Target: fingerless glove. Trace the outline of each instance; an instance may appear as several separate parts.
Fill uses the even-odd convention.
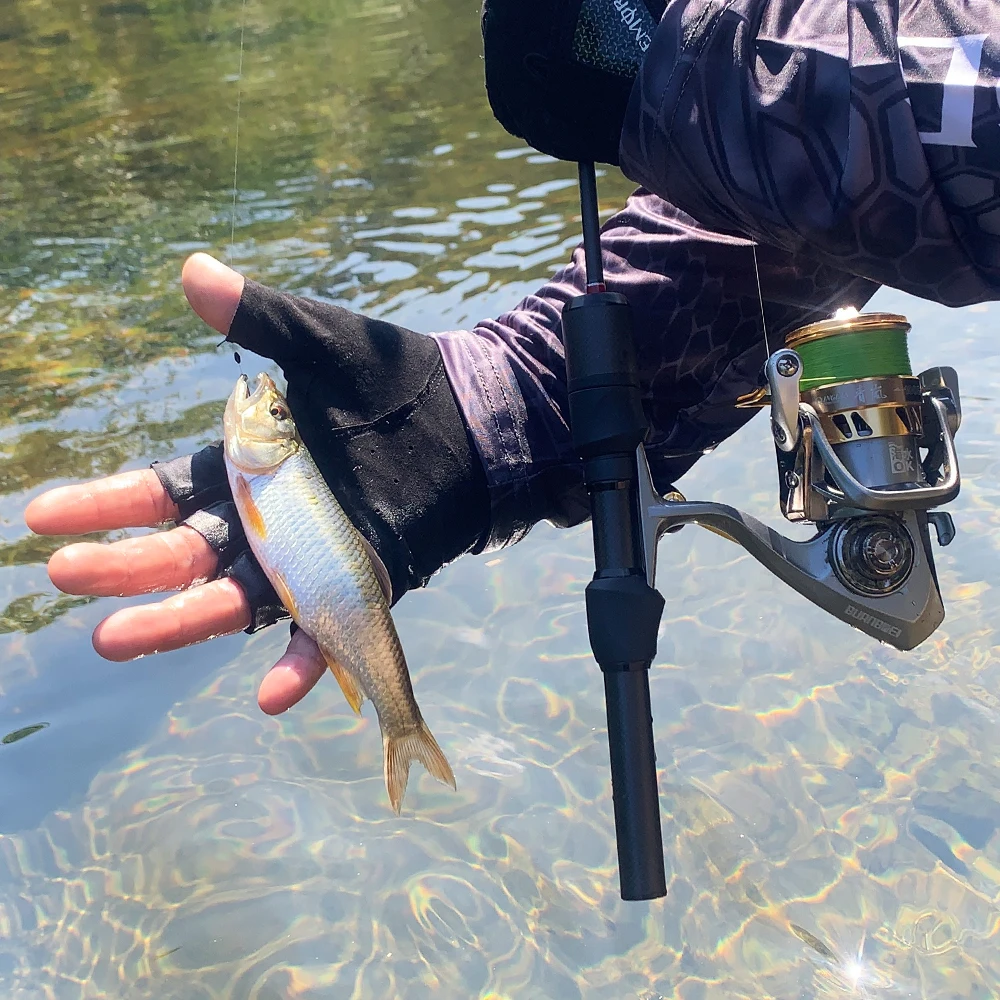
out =
[[[387,322],[366,318],[343,308],[282,293],[247,280],[227,340],[279,363],[287,380],[287,398],[302,440],[341,506],[383,560],[391,581],[393,604],[407,591],[424,585],[437,570],[460,554],[481,548],[489,532],[490,506],[485,474],[467,430],[434,339]],[[220,573],[235,577],[253,598],[254,619],[248,632],[272,623],[283,610],[248,548],[232,506],[219,445],[153,468],[189,526],[200,532],[220,555]]]

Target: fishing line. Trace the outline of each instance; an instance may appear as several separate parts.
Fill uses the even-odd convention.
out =
[[[230,243],[228,253],[228,264],[232,268],[234,259],[236,218],[238,189],[238,163],[242,93],[245,29],[246,22],[247,0],[242,0],[241,16],[239,57],[237,79],[237,96],[235,122],[234,156]],[[242,373],[241,358],[238,351],[234,349],[233,356]]]
[[[766,357],[770,357],[770,352],[762,292],[757,252],[757,244],[755,240],[751,242],[752,249],[760,309],[761,319],[765,345]]]

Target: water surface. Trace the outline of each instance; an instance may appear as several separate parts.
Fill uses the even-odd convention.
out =
[[[30,536],[22,510],[41,490],[183,453],[219,436],[221,405],[238,373],[230,352],[187,309],[178,281],[184,255],[205,248],[266,283],[371,312],[423,331],[458,328],[508,308],[564,261],[579,234],[573,167],[527,151],[492,123],[482,88],[476,5],[287,0],[281,5],[129,0],[91,5],[0,0],[0,733],[18,737],[0,746],[0,992],[13,998],[248,998],[307,997],[603,998],[990,997],[1000,992],[1000,709],[997,643],[998,487],[996,306],[949,311],[884,290],[871,305],[909,314],[915,365],[955,364],[963,380],[962,497],[952,506],[960,535],[937,559],[949,618],[917,652],[900,654],[823,615],[727,542],[691,527],[662,543],[659,582],[668,602],[652,682],[669,893],[665,901],[623,904],[618,898],[601,674],[588,655],[582,593],[591,568],[589,531],[537,528],[526,542],[500,554],[460,560],[398,606],[396,617],[424,712],[457,772],[456,795],[415,771],[401,819],[386,805],[376,719],[354,719],[331,680],[279,720],[256,710],[255,686],[288,637],[283,627],[126,664],[105,663],[90,648],[90,631],[122,601],[69,598],[50,587],[43,563],[61,541]],[[731,501],[780,528],[768,429],[757,419],[679,484],[688,496]],[[611,212],[629,188],[611,172],[601,179],[602,205]],[[237,96],[241,100],[236,205],[232,195]]]

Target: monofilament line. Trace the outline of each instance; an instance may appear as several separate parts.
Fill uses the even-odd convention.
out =
[[[763,333],[765,344],[766,357],[770,357],[770,353],[763,300],[759,267],[757,253],[757,244],[755,240],[751,242],[752,249],[760,309]]]
[[[232,266],[234,255],[237,199],[238,162],[243,68],[246,9],[247,5],[246,0],[242,0],[240,40],[238,72],[237,77],[237,101],[236,106],[233,181],[231,223],[231,234],[228,263]]]
[[[237,95],[235,123],[233,182],[231,221],[231,233],[228,255],[228,263],[231,268],[234,263],[235,233],[238,186],[238,165],[243,67],[245,30],[247,2],[242,0],[241,15],[239,58],[237,80]],[[240,355],[234,348],[233,356],[242,374],[242,367]]]

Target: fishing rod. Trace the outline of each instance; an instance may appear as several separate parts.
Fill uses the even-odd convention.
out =
[[[958,379],[954,368],[940,366],[912,375],[906,338],[911,326],[903,315],[846,310],[795,331],[767,358],[761,387],[736,401],[740,407],[769,408],[777,465],[780,509],[788,521],[814,523],[818,533],[807,541],[792,541],[737,508],[715,502],[690,502],[677,492],[661,497],[654,485],[643,446],[646,430],[628,299],[605,288],[601,257],[596,177],[593,163],[578,164],[587,291],[565,305],[563,319],[571,431],[590,499],[596,572],[585,590],[589,640],[604,677],[621,897],[626,900],[656,899],[666,893],[648,677],[665,600],[655,589],[657,544],[664,533],[694,522],[742,546],[766,568],[819,607],[872,637],[906,651],[928,638],[945,618],[934,562],[930,528],[943,547],[956,536],[951,514],[934,509],[955,500],[961,486],[954,439],[962,421]]]
[[[601,256],[596,178],[593,163],[579,165],[587,292],[566,304],[562,315],[568,383],[570,421],[575,448],[582,459],[585,483],[590,497],[596,571],[585,592],[589,637],[594,654],[604,677],[622,899],[634,900],[656,898],[666,894],[648,674],[656,652],[657,630],[665,601],[647,579],[640,507],[638,456],[648,427],[642,409],[630,307],[625,295],[605,289]]]

